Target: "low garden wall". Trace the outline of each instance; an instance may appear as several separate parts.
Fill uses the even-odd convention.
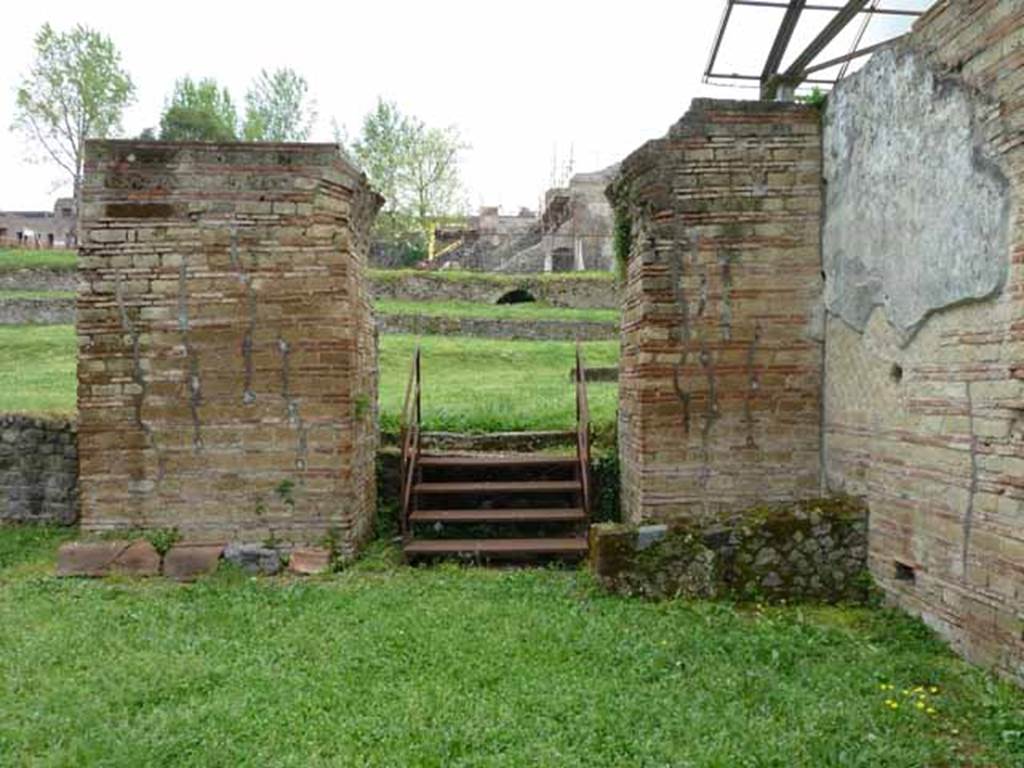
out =
[[[535,300],[556,307],[591,309],[599,308],[618,309],[620,305],[620,289],[613,276],[600,274],[566,275],[500,275],[481,273],[432,272],[409,270],[372,270],[369,275],[371,290],[374,300],[386,299],[410,301],[462,301],[493,304],[514,291],[525,291]]]
[[[579,340],[583,341],[610,340],[617,338],[619,329],[617,324],[588,321],[548,320],[514,320],[495,318],[451,317],[411,315],[391,315],[377,314],[377,322],[380,333],[391,333],[482,337],[516,340]]]
[[[43,291],[75,291],[77,284],[77,272],[73,269],[30,269],[0,271],[0,290]]]
[[[5,298],[0,293],[0,325],[47,324],[75,324],[75,299],[71,298]]]
[[[78,474],[77,429],[73,422],[14,415],[0,416],[0,522],[25,523],[72,524],[78,519]]]
[[[786,600],[863,601],[867,596],[867,507],[853,497],[834,497],[750,509],[738,514],[709,521],[681,520],[664,525],[635,526],[609,523],[592,526],[590,564],[599,581],[612,592],[653,598],[674,597]]]

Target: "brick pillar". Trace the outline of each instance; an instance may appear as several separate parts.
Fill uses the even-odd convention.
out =
[[[624,299],[620,372],[620,438],[624,515],[633,521],[705,516],[762,502],[806,498],[819,493],[822,364],[820,224],[821,168],[819,111],[802,105],[756,102],[697,100],[665,138],[649,142],[625,160],[608,193],[616,209],[630,221],[631,243]]]
[[[371,306],[365,276],[368,231],[380,201],[360,173],[343,160],[335,145],[167,143],[98,140],[87,145],[80,252],[78,400],[82,522],[87,530],[175,527],[192,538],[311,541],[330,533],[350,552],[369,534],[375,507],[374,458],[376,443],[376,353]]]

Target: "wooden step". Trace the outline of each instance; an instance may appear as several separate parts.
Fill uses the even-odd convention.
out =
[[[403,550],[407,556],[426,555],[503,555],[507,556],[548,554],[557,555],[584,555],[588,548],[587,539],[582,537],[563,538],[483,539],[445,539],[411,540],[404,543]]]
[[[542,493],[565,493],[581,491],[581,484],[577,481],[508,481],[482,482],[431,482],[414,484],[413,491],[417,494],[481,495],[498,494]]]
[[[416,510],[410,516],[410,521],[414,523],[506,523],[549,522],[574,522],[586,520],[584,512],[581,508],[534,508],[532,509],[477,509],[455,510]]]
[[[572,456],[533,454],[507,455],[500,456],[478,455],[427,454],[420,457],[418,461],[419,466],[426,468],[500,468],[509,467],[513,468],[526,467],[572,467],[578,464],[578,459]]]

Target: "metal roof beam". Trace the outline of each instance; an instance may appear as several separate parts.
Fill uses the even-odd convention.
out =
[[[730,18],[731,12],[736,0],[726,0],[726,4],[718,27],[704,75],[705,82],[714,68],[719,50]]]
[[[762,71],[762,83],[767,83],[770,78],[777,73],[783,57],[792,37],[807,0],[790,0],[783,18]]]
[[[811,63],[835,38],[864,8],[870,0],[849,0],[844,5],[781,75],[771,77],[762,87],[762,98],[769,99],[775,98],[779,86],[783,84],[793,88],[799,85],[803,80],[802,74]]]
[[[876,44],[871,45],[829,60],[814,65],[804,70],[801,74],[801,81],[806,82],[805,76],[846,62],[872,53],[891,44],[903,36],[899,36]]]
[[[789,7],[789,3],[781,0],[732,0],[732,5],[769,8],[778,8],[785,9]],[[923,11],[907,9],[894,9],[879,8],[875,9],[864,9],[858,12],[873,15],[886,15],[916,17],[923,15]],[[818,11],[842,11],[842,6],[811,4],[805,5],[805,10]]]
[[[785,80],[799,76],[810,64],[842,31],[867,4],[870,0],[849,0],[846,4],[829,22],[807,47],[790,65],[782,76]]]

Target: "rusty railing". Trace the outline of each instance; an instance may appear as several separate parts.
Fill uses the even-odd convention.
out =
[[[421,419],[421,351],[417,344],[414,355],[406,390],[400,425],[401,467],[401,503],[400,526],[403,539],[407,537],[413,497],[413,491],[420,451]]]
[[[579,467],[584,514],[589,518],[591,510],[590,443],[590,418],[586,382],[586,375],[581,346],[577,341],[576,350],[575,383],[576,387],[577,445],[577,456]]]

